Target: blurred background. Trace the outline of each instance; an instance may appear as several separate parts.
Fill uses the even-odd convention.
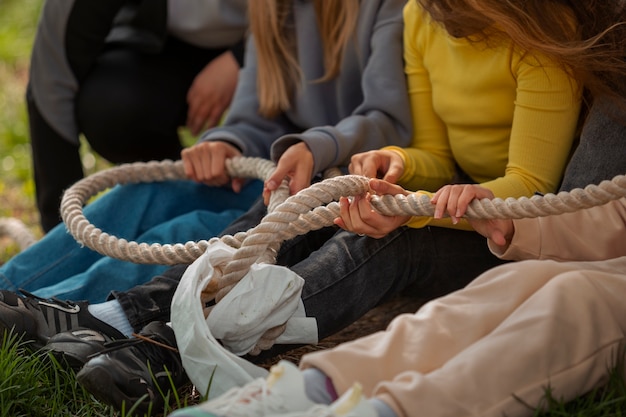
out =
[[[13,216],[22,218],[30,224],[35,224],[37,220],[34,205],[34,191],[31,173],[30,151],[27,116],[24,97],[25,88],[27,83],[30,52],[42,0],[0,0],[0,216]]]
[[[0,0],[0,217],[14,217],[24,222],[37,237],[41,236],[35,202],[30,153],[28,122],[24,96],[27,83],[31,49],[43,0]],[[87,175],[98,169],[104,168],[109,165],[93,153],[83,140],[81,151],[84,168]],[[14,245],[6,239],[0,239],[0,264],[15,253]]]

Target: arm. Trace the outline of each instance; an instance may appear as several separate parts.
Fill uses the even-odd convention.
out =
[[[193,135],[197,135],[202,129],[214,127],[219,123],[220,119],[230,104],[237,84],[239,64],[231,51],[226,51],[211,61],[197,74],[188,91],[187,95],[188,111],[186,124]]]
[[[284,152],[296,144],[305,143],[304,152],[312,154],[313,168],[298,174],[307,178],[291,179],[297,185],[290,190],[294,193],[310,182],[312,174],[332,166],[347,165],[350,155],[363,150],[375,149],[387,144],[407,145],[410,135],[411,123],[407,102],[406,85],[402,70],[401,39],[402,22],[401,17],[403,0],[385,0],[380,6],[373,2],[364,3],[365,10],[360,16],[357,30],[359,51],[347,50],[342,70],[337,78],[325,84],[311,84],[303,87],[303,92],[296,97],[294,106],[287,113],[270,120],[260,117],[257,112],[255,53],[252,43],[248,45],[246,63],[241,73],[239,84],[226,124],[223,128],[213,129],[202,137],[201,141],[225,141],[240,149],[243,155],[267,157],[267,150],[275,139],[279,138],[272,148],[272,160],[280,160],[277,174],[272,178],[277,184],[298,160],[294,158],[281,158]],[[300,36],[297,43],[303,48],[312,42],[307,36]],[[315,126],[304,131],[294,124]],[[306,27],[312,23],[306,20],[299,23]],[[339,120],[334,126],[329,123]],[[351,42],[349,48],[356,44]],[[304,70],[311,69],[305,65]]]
[[[530,56],[518,61],[516,75],[517,85],[513,118],[508,148],[508,156],[504,174],[493,179],[479,182],[481,186],[491,191],[495,197],[501,198],[530,196],[537,192],[542,193],[555,192],[562,177],[565,165],[571,149],[580,107],[580,94],[577,84],[560,69],[549,64],[541,65]],[[472,229],[466,221],[452,222],[448,219],[416,218],[409,223],[413,227],[422,227],[427,224],[439,226]]]
[[[404,1],[394,0],[363,3],[357,30],[358,40],[349,43],[344,60],[344,68],[335,83],[337,96],[329,96],[328,108],[337,108],[341,117],[336,123],[316,126],[301,133],[288,135],[278,139],[272,148],[272,159],[277,161],[291,145],[303,141],[311,151],[314,161],[313,173],[320,172],[328,168],[338,166],[348,166],[352,154],[379,148],[386,145],[408,146],[412,127],[412,123],[408,106],[408,99],[406,81],[403,70],[402,49],[402,17],[401,13]],[[350,49],[355,45],[359,48],[356,50]],[[360,97],[359,101],[353,97]]]
[[[497,198],[529,196],[537,192],[544,194],[556,191],[562,178],[566,163],[571,151],[579,114],[581,92],[577,82],[551,63],[546,63],[531,56],[526,56],[517,63],[515,76],[517,83],[513,121],[511,129],[507,163],[503,176],[487,181],[481,182],[483,186],[490,189]]]
[[[226,142],[238,149],[243,156],[259,157],[269,159],[270,155],[270,146],[276,138],[289,132],[297,129],[283,114],[274,119],[267,119],[258,113],[259,104],[257,96],[256,80],[257,74],[257,64],[256,51],[252,37],[249,37],[246,45],[244,65],[240,72],[237,86],[230,109],[223,126],[208,130],[199,138],[199,142],[210,141],[221,141]]]
[[[428,55],[428,62],[458,84],[465,79],[474,94],[448,99],[453,91],[439,73],[437,108],[449,122],[450,140],[457,163],[479,184],[492,191],[499,198],[529,196],[536,192],[554,192],[562,176],[563,169],[573,141],[580,105],[580,89],[575,81],[562,70],[543,58],[516,53],[512,45],[476,52],[475,48],[468,48],[453,41],[447,41],[434,29],[428,30],[428,26],[418,25],[427,32],[421,39],[432,51],[451,42],[459,47],[448,54],[448,59],[466,62],[475,72],[484,70],[475,81],[454,68],[445,73],[447,67],[433,54]],[[400,181],[406,188],[417,189],[419,182],[407,187],[404,181],[407,176],[420,179],[419,172],[408,172],[412,167],[421,170],[423,157],[411,149],[405,152],[407,171]],[[449,219],[437,220],[415,217],[409,224],[414,227],[432,225],[448,227],[453,226]],[[457,117],[459,105],[473,118]],[[484,65],[485,59],[499,63],[492,68]],[[471,229],[464,220],[454,227]],[[471,108],[475,99],[480,113]]]
[[[488,238],[488,243],[493,253],[505,259],[519,260],[526,259],[551,259],[561,261],[589,261],[609,259],[626,255],[626,246],[623,241],[626,223],[626,199],[622,198],[604,205],[551,216],[527,219],[469,219],[469,222],[477,232]],[[473,199],[494,199],[493,193],[486,188],[476,185],[455,185],[444,187],[435,194],[431,202],[437,205],[434,217],[440,217],[444,210],[451,212],[457,211],[458,216],[464,215],[468,205]],[[439,207],[442,203],[448,207]]]
[[[236,61],[238,65],[239,68],[243,67],[244,63],[245,48],[246,44],[246,39],[244,38],[232,46],[229,50],[232,55]]]
[[[527,259],[551,259],[559,261],[590,261],[610,259],[626,255],[626,245],[624,239],[626,224],[626,199],[621,199],[604,205],[574,212],[540,218],[514,220],[515,230],[510,245],[500,247],[490,241],[489,245],[493,252],[504,259],[522,260]]]
[[[433,101],[433,90],[429,74],[424,65],[424,58],[418,43],[420,29],[426,24],[416,2],[409,2],[404,10],[404,57],[410,101],[411,116],[414,123],[414,128],[411,145],[404,149],[393,147],[384,148],[395,152],[402,160],[403,168],[398,183],[408,190],[427,190],[434,191],[451,181],[454,175],[455,165],[454,158],[448,139],[447,129],[443,121],[435,112]]]
[[[239,73],[239,79],[230,110],[223,126],[212,128],[204,133],[196,144],[183,150],[182,154],[186,175],[192,179],[209,185],[218,186],[227,184],[231,180],[231,185],[236,192],[241,188],[242,179],[230,179],[225,171],[225,160],[240,155],[269,159],[269,149],[274,139],[288,131],[295,129],[288,121],[284,115],[273,119],[264,118],[257,112],[259,108],[256,85],[256,53],[253,40],[249,39],[246,48],[246,63]]]

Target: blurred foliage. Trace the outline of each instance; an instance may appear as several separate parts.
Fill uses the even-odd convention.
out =
[[[19,186],[24,194],[33,196],[28,128],[28,124],[24,98],[25,90],[28,78],[28,65],[37,22],[42,4],[42,0],[0,0],[0,176],[2,187],[6,187],[7,183],[14,187]]]
[[[34,227],[38,227],[38,215],[35,208],[29,136],[28,119],[25,100],[25,94],[28,78],[30,55],[42,6],[44,0],[0,0],[0,216],[15,217]],[[111,166],[90,150],[84,140],[80,150],[86,174]]]
[[[28,76],[29,61],[37,23],[43,0],[0,0],[0,216],[15,217],[31,226],[35,235],[41,234],[38,224],[38,216],[35,209],[29,139],[28,121],[24,97]],[[10,240],[0,238],[0,265],[16,253],[17,249]]]

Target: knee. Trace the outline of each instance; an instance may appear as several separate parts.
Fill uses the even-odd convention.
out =
[[[589,271],[581,270],[570,270],[557,275],[547,283],[541,291],[543,295],[539,297],[539,308],[547,312],[548,319],[555,320],[562,324],[567,323],[573,327],[578,327],[585,323],[592,327],[594,322],[602,321],[606,313],[605,309],[599,307],[605,304],[605,296],[599,285]]]
[[[77,98],[77,106],[76,111],[78,123],[83,134],[93,150],[109,161],[115,163],[168,159],[179,159],[182,147],[175,127],[163,126],[146,110],[147,106],[140,95],[129,92],[119,88],[106,89],[101,86],[92,86],[84,89]]]
[[[582,303],[586,299],[592,298],[593,290],[589,277],[585,274],[583,270],[569,270],[556,274],[545,286],[543,290],[551,295],[555,304],[560,300],[571,300],[575,298],[578,302]]]
[[[137,113],[142,107],[137,98],[115,87],[108,88],[96,83],[83,85],[76,99],[76,116],[81,130],[93,148],[105,154],[110,150],[123,147],[129,144],[130,135],[136,130],[136,124],[140,122]]]

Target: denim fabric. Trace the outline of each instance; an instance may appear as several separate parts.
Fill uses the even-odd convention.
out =
[[[345,231],[339,231],[319,250],[314,252],[306,259],[292,266],[292,270],[305,279],[305,283],[302,296],[307,315],[317,319],[319,337],[324,339],[352,323],[377,305],[401,293],[422,299],[431,299],[461,288],[481,273],[504,262],[491,254],[484,238],[477,233],[436,227],[417,229],[402,227],[380,239],[359,236]]]
[[[149,281],[126,291],[116,290],[111,292],[109,299],[117,299],[122,307],[135,331],[139,331],[146,325],[152,321],[170,321],[170,305],[177,286],[188,265],[174,265],[161,274],[155,276]],[[245,231],[257,225],[266,213],[266,209],[260,197],[248,211],[224,229],[220,235],[234,234],[240,231]]]
[[[209,187],[189,181],[158,182],[118,186],[85,208],[84,214],[91,223],[108,233],[128,240],[150,243],[181,243],[211,238],[217,235],[232,221],[246,211],[263,190],[261,181],[251,181],[239,195],[228,188]],[[61,223],[37,243],[13,258],[0,268],[0,288],[12,290],[23,288],[43,297],[56,296],[63,299],[87,300],[93,303],[104,301],[111,290],[124,290],[134,287],[167,270],[167,265],[141,265],[109,258],[78,244]]]

